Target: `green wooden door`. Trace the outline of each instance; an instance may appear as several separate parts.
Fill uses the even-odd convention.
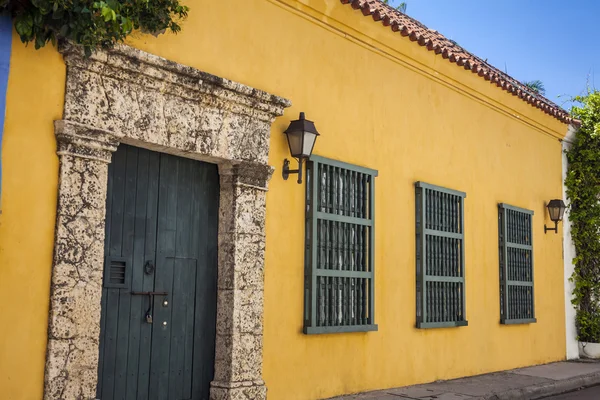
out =
[[[209,399],[209,383],[213,377],[217,290],[217,229],[219,184],[217,166],[120,144],[109,167],[105,248],[105,257],[97,397],[102,400],[121,399],[160,400]]]

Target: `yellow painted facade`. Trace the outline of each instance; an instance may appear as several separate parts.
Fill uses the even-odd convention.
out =
[[[294,105],[273,124],[269,163],[276,168],[267,198],[267,240],[265,288],[264,375],[270,400],[304,400],[483,373],[565,359],[562,235],[544,234],[544,223],[548,223],[544,202],[561,196],[561,143],[568,126],[457,66],[335,0],[189,0],[190,14],[180,35],[137,36],[129,43],[150,53],[290,99]],[[58,163],[52,122],[61,117],[66,70],[60,55],[52,47],[39,52],[22,45],[15,36],[11,60],[3,152],[3,188],[0,221],[0,315],[7,324],[0,332],[0,398],[13,400],[40,399],[42,394],[50,275],[55,214]],[[308,336],[303,334],[303,277],[304,186],[280,177],[282,161],[290,155],[282,132],[303,110],[323,135],[316,141],[315,154],[379,170],[376,193],[376,332]],[[414,182],[419,180],[465,192],[466,304],[468,327],[425,330],[415,329],[415,249]],[[534,210],[534,250],[537,324],[506,326],[499,325],[499,297],[497,203],[502,202]]]
[[[52,48],[36,52],[32,46],[24,47],[17,36],[13,35],[2,158],[3,167],[0,224],[0,316],[4,321],[0,336],[0,398],[8,400],[42,399],[50,283],[57,196],[58,166],[53,125],[53,120],[61,118],[64,99],[65,67],[60,55]]]

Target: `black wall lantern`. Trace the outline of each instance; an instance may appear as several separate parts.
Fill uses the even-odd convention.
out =
[[[299,164],[298,169],[290,170],[289,166],[290,162],[287,158],[284,161],[282,176],[286,181],[290,174],[298,174],[298,184],[302,183],[302,167],[303,161],[309,158],[312,153],[317,137],[319,134],[313,122],[305,119],[305,113],[301,112],[298,120],[292,121],[285,132],[288,142],[291,156],[297,159]]]
[[[548,212],[551,220],[555,223],[555,228],[549,228],[544,224],[544,230],[546,234],[549,231],[553,231],[558,234],[558,221],[562,221],[564,213],[566,207],[564,202],[559,199],[552,199],[547,205]]]

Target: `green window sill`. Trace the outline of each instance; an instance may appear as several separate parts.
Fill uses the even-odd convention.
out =
[[[501,319],[501,324],[505,325],[509,325],[524,324],[536,323],[538,321],[534,318],[530,318],[532,319]]]
[[[420,329],[446,328],[453,327],[457,327],[468,326],[468,321],[452,321],[450,322],[428,322],[430,323],[417,322],[416,327]]]
[[[378,325],[375,324],[371,325],[363,325],[341,326],[317,327],[304,327],[303,332],[308,335],[319,334],[338,333],[361,332],[378,331]]]

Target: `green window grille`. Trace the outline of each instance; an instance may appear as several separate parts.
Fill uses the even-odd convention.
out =
[[[374,217],[375,179],[377,171],[313,155],[307,165],[306,194],[306,228],[304,333],[309,334],[367,331],[378,330],[374,320]]]
[[[465,278],[464,245],[464,205],[465,193],[417,181],[415,185],[416,201],[416,253],[417,267],[416,280],[417,328],[434,328],[464,326],[468,325],[465,313]]]
[[[536,322],[534,308],[533,259],[532,223],[533,211],[528,210],[500,203],[498,207],[499,215],[499,256],[500,278],[500,311],[502,324],[519,324]]]

